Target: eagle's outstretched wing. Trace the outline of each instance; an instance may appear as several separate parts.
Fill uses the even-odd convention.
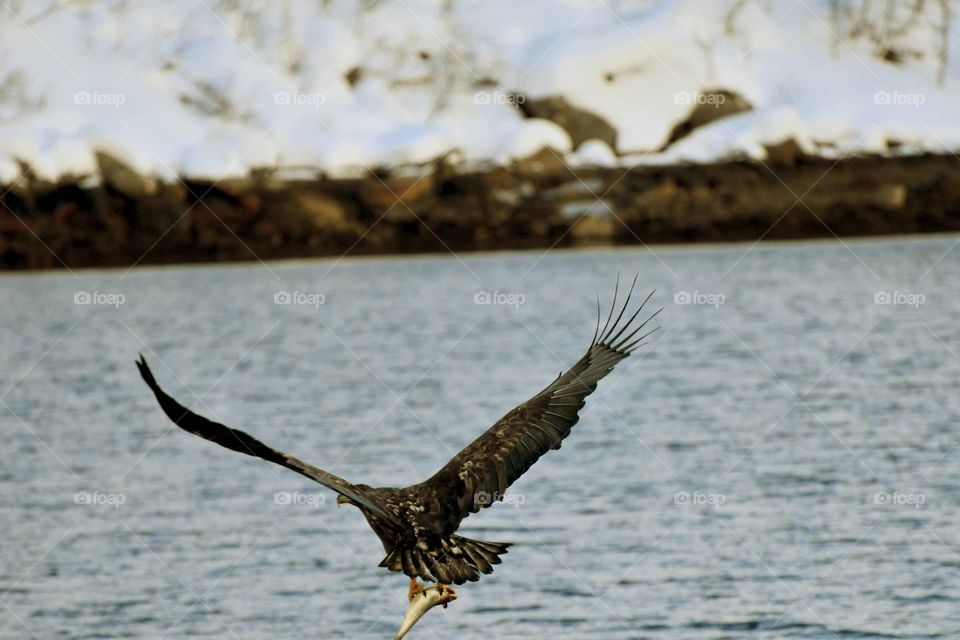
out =
[[[506,489],[548,451],[559,448],[579,419],[578,412],[584,406],[586,397],[596,389],[598,381],[609,373],[617,363],[630,355],[656,328],[645,333],[640,332],[660,311],[655,312],[635,327],[633,323],[653,292],[649,295],[625,322],[621,324],[636,283],[636,277],[615,320],[611,321],[616,308],[616,293],[603,329],[599,325],[599,301],[597,328],[586,354],[572,367],[535,396],[508,413],[482,435],[462,450],[439,471],[420,486],[436,499],[430,502],[439,510],[422,514],[438,533],[454,531],[463,518],[503,498]]]
[[[216,443],[226,448],[248,455],[260,458],[281,465],[329,488],[373,512],[388,522],[399,524],[396,516],[386,511],[383,506],[360,488],[337,476],[270,447],[246,433],[212,421],[189,410],[161,389],[142,355],[136,363],[143,379],[153,392],[166,415],[179,427],[193,434]]]

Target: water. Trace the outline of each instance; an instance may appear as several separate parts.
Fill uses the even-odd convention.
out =
[[[641,274],[639,287],[664,308],[660,337],[601,382],[564,449],[541,460],[513,488],[513,500],[465,520],[466,535],[517,543],[493,575],[461,588],[458,602],[421,620],[412,638],[695,638],[956,637],[960,632],[960,488],[960,384],[960,250],[955,236],[872,241],[565,252],[357,260],[4,276],[0,296],[0,430],[5,448],[0,475],[0,638],[223,637],[389,638],[403,615],[406,578],[377,568],[383,549],[355,509],[336,509],[332,494],[281,468],[225,450],[173,429],[137,376],[132,360],[144,351],[163,386],[187,404],[353,481],[387,485],[419,482],[511,407],[531,396],[580,355],[593,331],[596,293],[608,302],[616,272]],[[473,304],[481,290],[523,295],[522,304]],[[299,301],[324,304],[273,304],[279,291],[297,292]],[[124,304],[73,304],[78,291],[98,301]],[[875,304],[887,291],[896,304]]]

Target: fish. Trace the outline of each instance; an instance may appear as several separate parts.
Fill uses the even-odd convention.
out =
[[[415,594],[410,598],[407,611],[400,627],[394,640],[401,640],[428,611],[437,605],[441,605],[446,608],[447,604],[457,599],[457,593],[447,585],[439,586],[435,585]]]

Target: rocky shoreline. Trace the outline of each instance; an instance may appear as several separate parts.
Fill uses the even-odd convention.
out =
[[[231,261],[354,254],[379,254],[718,241],[791,239],[953,231],[960,231],[960,162],[953,154],[900,157],[849,157],[842,160],[806,156],[790,141],[769,150],[767,162],[737,161],[707,165],[570,168],[550,148],[510,166],[465,172],[445,163],[357,178],[281,179],[267,172],[240,179],[165,183],[141,177],[111,157],[100,156],[100,179],[79,178],[51,185],[27,176],[12,187],[0,187],[0,269],[13,270]]]

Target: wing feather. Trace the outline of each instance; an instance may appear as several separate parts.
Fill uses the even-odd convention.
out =
[[[512,410],[449,461],[442,469],[424,483],[446,503],[446,517],[437,519],[445,528],[456,527],[464,517],[503,498],[505,490],[549,450],[558,449],[579,419],[579,410],[585,405],[585,398],[595,390],[598,382],[612,370],[616,364],[630,355],[655,329],[636,337],[647,324],[660,313],[660,309],[636,326],[634,321],[651,297],[653,292],[621,323],[627,311],[636,283],[636,277],[615,319],[617,291],[603,327],[599,326],[599,305],[597,327],[587,352],[576,364],[532,398]]]
[[[146,384],[150,387],[164,412],[179,427],[195,435],[237,452],[269,461],[285,467],[327,487],[372,511],[389,522],[399,524],[399,520],[360,488],[337,476],[280,451],[273,449],[247,433],[210,420],[193,412],[182,405],[169,395],[160,387],[142,355],[136,364]]]

